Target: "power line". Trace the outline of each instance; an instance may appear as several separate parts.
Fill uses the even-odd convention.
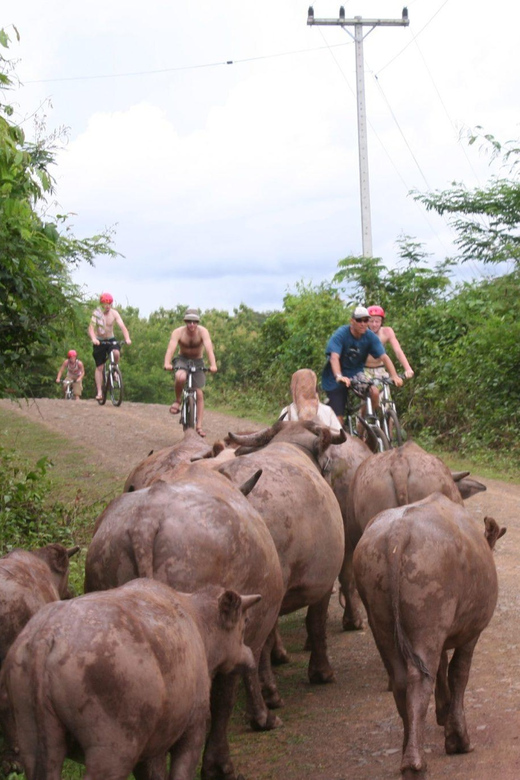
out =
[[[94,80],[133,77],[147,75],[153,75],[219,67],[240,64],[289,56],[324,50],[331,46],[323,46],[276,53],[232,60],[219,61],[208,63],[182,66],[160,69],[96,75],[60,77],[45,79],[30,80],[23,82],[26,84],[32,84],[58,82]],[[333,48],[343,47],[351,44],[345,43],[335,44],[331,47]]]

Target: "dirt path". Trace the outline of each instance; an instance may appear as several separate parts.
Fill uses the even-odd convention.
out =
[[[329,617],[329,647],[338,682],[324,687],[310,686],[306,680],[307,654],[301,651],[304,638],[303,623],[299,615],[286,618],[282,629],[293,661],[278,670],[280,689],[286,704],[280,712],[285,726],[270,733],[252,734],[237,714],[233,728],[233,752],[236,768],[249,780],[391,780],[399,777],[402,730],[392,697],[386,690],[386,677],[369,630],[347,634],[342,632],[338,604],[334,600]],[[483,479],[489,489],[467,502],[479,523],[489,514],[508,529],[506,536],[499,540],[495,554],[500,586],[499,602],[491,624],[483,634],[477,646],[466,697],[466,715],[475,752],[462,756],[447,756],[444,752],[442,731],[436,724],[431,706],[425,736],[430,779],[471,780],[517,780],[520,776],[520,486]],[[98,406],[95,401],[69,402],[47,399],[18,408],[9,401],[0,401],[2,407],[9,408],[65,436],[81,441],[86,449],[124,479],[132,468],[152,450],[173,444],[182,434],[180,426],[163,405],[124,404],[120,409]],[[208,412],[206,419],[207,440],[211,442],[224,436],[229,430],[255,430],[262,426],[239,419]]]

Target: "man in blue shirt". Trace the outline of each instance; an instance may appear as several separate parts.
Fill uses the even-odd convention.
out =
[[[328,361],[323,370],[322,377],[322,387],[326,392],[329,399],[329,404],[343,425],[344,414],[347,397],[347,388],[351,385],[351,380],[358,374],[364,375],[364,367],[366,360],[369,355],[380,360],[397,386],[401,386],[403,382],[399,377],[391,360],[386,353],[380,340],[368,327],[370,317],[367,309],[361,306],[357,306],[354,311],[349,325],[342,326],[336,330],[329,340],[326,349]],[[370,394],[375,409],[379,404],[379,391],[373,384],[370,388]]]

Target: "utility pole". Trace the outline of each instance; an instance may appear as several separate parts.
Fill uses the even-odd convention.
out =
[[[408,9],[403,7],[401,19],[363,19],[359,16],[346,20],[344,7],[340,6],[338,19],[315,19],[312,5],[308,10],[307,25],[340,26],[355,40],[356,68],[358,136],[361,210],[362,240],[362,251],[364,257],[372,257],[372,238],[370,200],[368,158],[367,127],[364,74],[363,43],[365,37],[377,26],[409,26]],[[346,27],[354,26],[354,36]],[[367,33],[363,36],[363,27],[370,27]]]

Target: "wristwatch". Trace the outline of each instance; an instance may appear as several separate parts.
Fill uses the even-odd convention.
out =
[[[336,373],[335,378],[337,382],[343,378],[342,375],[343,374],[337,374]]]

